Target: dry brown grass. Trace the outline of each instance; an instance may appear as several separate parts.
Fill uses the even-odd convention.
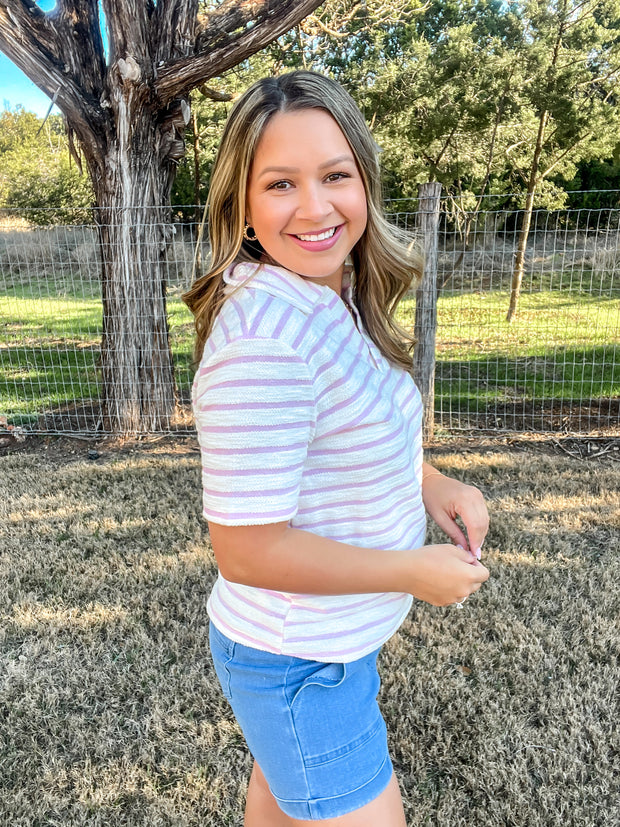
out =
[[[198,454],[188,445],[174,452],[105,452],[99,460],[88,462],[84,447],[68,457],[51,456],[51,450],[0,458],[0,825],[14,827],[239,825],[250,763],[238,730],[217,687],[208,656],[205,602],[215,570],[200,510]],[[459,611],[420,605],[382,655],[384,682],[381,700],[389,725],[395,764],[401,779],[409,826],[511,825],[527,827],[614,825],[620,822],[618,731],[620,470],[618,464],[596,465],[557,455],[469,448],[436,450],[436,464],[481,486],[489,498],[493,520],[485,557],[493,573],[490,582]]]

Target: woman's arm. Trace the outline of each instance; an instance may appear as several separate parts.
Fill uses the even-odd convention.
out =
[[[461,601],[479,588],[490,574],[483,565],[472,565],[477,560],[470,552],[448,544],[421,547],[414,550],[393,551],[369,549],[353,546],[291,527],[286,523],[232,527],[209,522],[212,543],[220,571],[227,580],[261,588],[298,593],[326,595],[385,592],[406,592],[434,605],[446,605]]]
[[[422,494],[425,507],[430,516],[455,544],[471,550],[479,559],[483,542],[489,528],[489,516],[482,494],[476,487],[465,484],[443,474],[425,461],[423,468]],[[464,526],[465,533],[456,520],[459,516]]]

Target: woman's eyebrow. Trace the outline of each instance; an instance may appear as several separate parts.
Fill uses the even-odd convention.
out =
[[[341,163],[348,162],[355,164],[355,160],[352,155],[348,154],[343,154],[323,163],[319,165],[320,170],[321,169],[328,167],[337,165]]]
[[[267,174],[278,174],[297,173],[301,170],[297,167],[281,166],[269,166],[259,171],[258,178]],[[352,155],[347,154],[345,155],[341,155],[320,164],[318,168],[321,169],[327,168],[341,163],[348,162],[355,164],[355,160]]]

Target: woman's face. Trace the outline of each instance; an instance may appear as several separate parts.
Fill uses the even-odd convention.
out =
[[[318,108],[275,114],[268,123],[258,145],[248,180],[246,210],[246,217],[266,253],[275,263],[306,278],[328,286],[340,294],[344,261],[365,230],[367,219],[367,204],[363,182],[352,151],[341,129],[329,114]]]

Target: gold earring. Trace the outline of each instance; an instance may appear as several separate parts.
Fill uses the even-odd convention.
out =
[[[258,237],[254,234],[252,235],[247,231],[251,230],[254,232],[252,227],[246,222],[243,231],[243,237],[248,241],[254,242],[253,241],[258,241]]]

